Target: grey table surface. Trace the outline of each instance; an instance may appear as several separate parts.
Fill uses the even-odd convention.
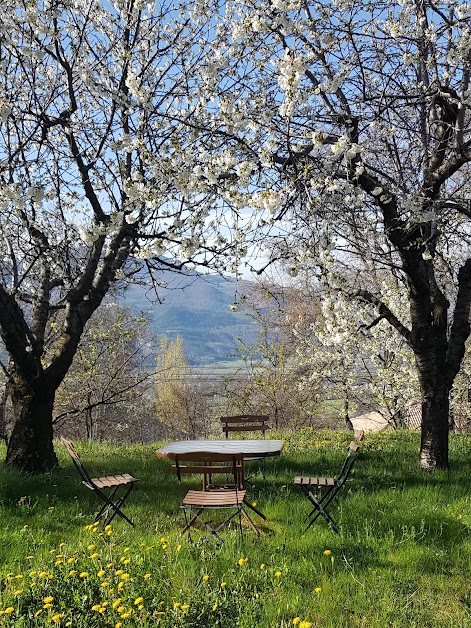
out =
[[[201,452],[222,453],[241,453],[249,457],[255,456],[262,457],[276,456],[280,454],[284,444],[283,440],[255,439],[222,439],[220,440],[185,440],[172,442],[159,449],[155,452],[157,456],[163,458],[170,454]]]

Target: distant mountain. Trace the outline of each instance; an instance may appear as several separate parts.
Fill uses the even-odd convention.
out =
[[[196,365],[207,365],[235,358],[238,337],[249,343],[253,343],[257,335],[257,331],[251,319],[242,312],[231,312],[230,305],[234,302],[236,289],[240,292],[242,288],[247,289],[249,282],[236,282],[232,279],[225,279],[218,276],[208,276],[195,273],[188,276],[180,276],[173,273],[163,271],[162,276],[167,282],[167,286],[158,289],[158,297],[163,302],[157,303],[155,294],[148,286],[132,285],[126,291],[121,301],[136,313],[144,312],[149,316],[151,329],[157,338],[164,336],[174,339],[178,334],[183,337],[189,362]]]

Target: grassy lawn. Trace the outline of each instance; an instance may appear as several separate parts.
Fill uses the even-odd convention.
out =
[[[312,475],[337,474],[351,437],[348,433],[304,431],[296,434],[276,434],[286,442],[282,457],[266,461],[267,483],[250,488],[250,497],[269,518],[265,523],[253,515],[262,533],[258,540],[247,527],[241,543],[236,530],[225,530],[222,548],[212,541],[200,546],[177,534],[185,519],[178,506],[181,494],[167,461],[154,458],[153,451],[159,445],[127,446],[75,443],[86,464],[97,475],[125,471],[141,479],[124,510],[136,521],[135,529],[116,519],[107,532],[89,527],[99,503],[81,483],[61,444],[56,444],[62,468],[46,476],[26,477],[0,466],[0,626],[30,627],[51,625],[96,628],[136,626],[195,627],[332,627],[469,627],[471,623],[471,479],[470,437],[451,435],[451,471],[428,475],[418,470],[419,435],[400,431],[366,436],[352,478],[332,512],[342,528],[336,536],[321,519],[303,536],[303,520],[310,504],[291,484],[293,476],[301,471]]]

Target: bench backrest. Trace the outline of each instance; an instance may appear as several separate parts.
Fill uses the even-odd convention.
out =
[[[271,427],[268,425],[269,415],[257,415],[246,414],[242,415],[237,415],[220,417],[223,432],[228,439],[230,432],[256,432],[254,431],[262,432],[264,436],[266,432]]]

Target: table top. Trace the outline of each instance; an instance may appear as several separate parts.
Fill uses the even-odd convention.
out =
[[[284,442],[281,440],[257,439],[222,439],[220,440],[191,440],[175,441],[170,443],[159,449],[155,452],[156,456],[164,458],[169,454],[194,453],[192,452],[231,453],[241,453],[248,456],[265,457],[280,455]]]

